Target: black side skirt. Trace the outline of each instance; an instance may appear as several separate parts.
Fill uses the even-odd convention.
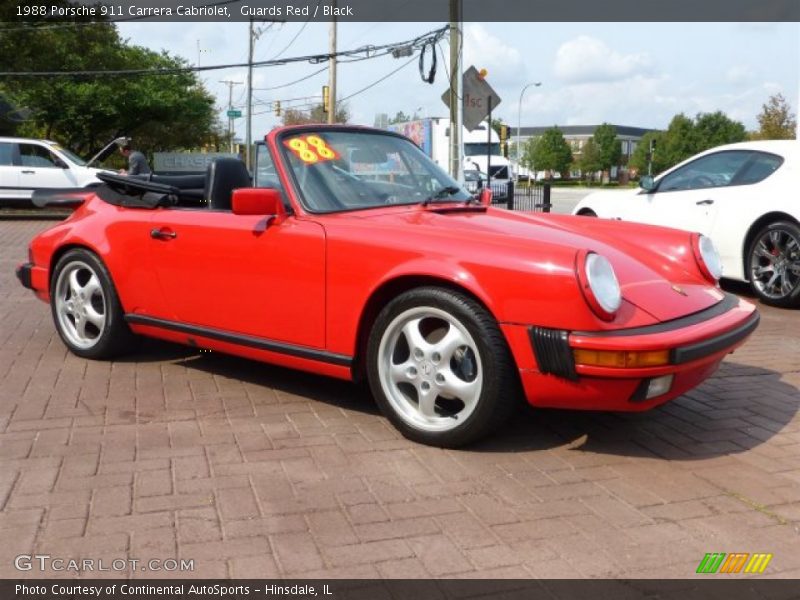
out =
[[[200,326],[186,324],[147,316],[132,314],[127,314],[124,319],[129,323],[156,327],[229,343],[331,364],[348,367],[352,366],[353,361],[352,357],[348,356],[272,340]]]

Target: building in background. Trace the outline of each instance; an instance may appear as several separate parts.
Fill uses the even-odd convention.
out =
[[[625,169],[634,150],[645,134],[658,130],[621,125],[612,125],[616,130],[617,137],[621,143],[621,167]],[[580,158],[583,146],[593,135],[599,125],[569,125],[565,126],[557,125],[572,150],[573,156],[573,162],[577,162]],[[530,138],[541,136],[546,130],[551,129],[553,125],[542,127],[521,127],[519,137],[523,147]],[[612,179],[617,177],[617,169],[612,168],[610,175]],[[574,171],[569,174],[573,177],[581,177],[580,171]],[[512,134],[516,134],[516,130],[512,128]],[[516,135],[511,138],[516,142]]]

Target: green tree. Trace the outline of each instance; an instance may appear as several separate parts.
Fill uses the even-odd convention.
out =
[[[743,141],[747,139],[747,131],[742,123],[731,119],[719,110],[713,113],[698,114],[695,121],[695,129],[698,146],[695,150],[695,153],[721,145]]]
[[[572,161],[572,153],[569,145],[564,138],[560,129],[555,126],[544,131],[542,136],[529,139],[525,146],[521,163],[527,168],[539,170],[545,170],[552,174],[552,172],[563,172],[568,169]]]
[[[619,166],[621,157],[621,144],[617,137],[616,129],[612,124],[604,123],[597,127],[594,133],[593,141],[597,149],[597,157],[600,164],[597,170],[610,171],[611,168]]]
[[[0,80],[0,91],[12,104],[31,110],[31,118],[17,126],[17,133],[25,136],[55,139],[79,154],[88,155],[116,136],[125,135],[133,137],[138,148],[149,151],[204,145],[217,135],[220,129],[213,99],[193,72],[167,75],[154,75],[17,77],[8,76]],[[135,46],[120,38],[116,26],[110,23],[97,23],[53,28],[34,23],[14,22],[13,30],[0,34],[0,69],[6,71],[101,71],[158,68],[181,68],[188,64],[181,58]]]
[[[576,164],[581,171],[584,178],[593,181],[596,172],[604,169],[600,148],[592,136],[584,144],[582,148],[580,157]]]
[[[646,135],[639,143],[629,163],[643,173],[647,172],[647,156],[651,139],[655,139],[657,143],[656,150],[652,158],[653,174],[657,174],[700,152],[720,145],[744,141],[747,135],[744,125],[727,117],[724,113],[717,111],[713,113],[698,114],[694,120],[681,113],[673,117],[666,131]]]
[[[752,136],[756,139],[794,139],[796,136],[796,130],[797,126],[796,117],[791,111],[791,107],[783,95],[779,93],[770,97],[767,103],[762,106],[762,111],[757,117],[759,124],[759,130]]]
[[[693,120],[681,113],[673,117],[658,147],[654,159],[654,173],[657,173],[680,162],[696,153],[700,144],[695,129]]]

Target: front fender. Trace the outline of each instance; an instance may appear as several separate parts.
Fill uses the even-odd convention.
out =
[[[326,331],[329,351],[349,355],[355,354],[360,321],[366,308],[377,293],[396,281],[418,279],[427,283],[439,281],[462,289],[482,302],[499,323],[534,325],[551,328],[569,328],[591,330],[606,327],[590,310],[580,290],[575,271],[576,249],[563,246],[543,246],[540,253],[533,255],[529,249],[506,244],[496,246],[465,243],[459,254],[453,252],[452,244],[431,237],[414,239],[421,247],[416,247],[408,240],[393,240],[388,232],[386,237],[374,236],[371,242],[359,241],[365,236],[328,229],[328,281]],[[631,303],[624,302],[613,325],[617,327],[630,327],[652,323],[652,316],[644,313]]]

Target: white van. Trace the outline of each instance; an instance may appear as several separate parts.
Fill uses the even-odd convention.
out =
[[[0,137],[0,206],[29,205],[34,190],[68,188],[80,188],[100,184],[95,174],[103,170],[91,166],[106,158],[128,139],[123,137],[115,139],[87,162],[52,141],[10,137]]]

